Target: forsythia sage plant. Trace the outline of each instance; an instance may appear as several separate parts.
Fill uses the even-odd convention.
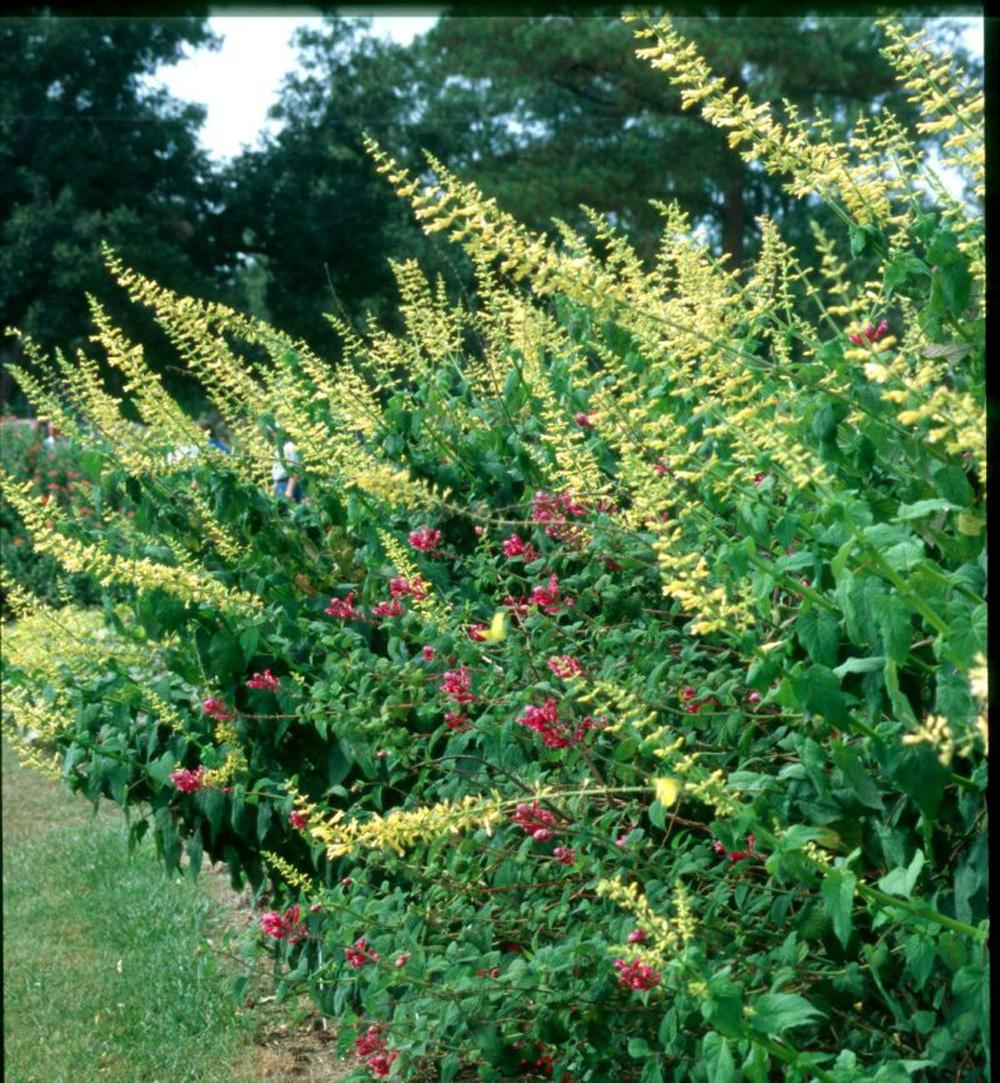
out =
[[[480,292],[474,305],[456,305],[411,262],[395,265],[405,331],[359,333],[338,320],[344,357],[335,368],[264,322],[173,294],[107,257],[110,269],[136,302],[149,306],[223,420],[230,453],[209,444],[95,302],[95,343],[126,376],[139,427],[100,383],[97,361],[27,354],[17,379],[75,442],[101,518],[42,502],[32,483],[5,482],[5,496],[41,553],[100,581],[106,604],[86,617],[8,589],[22,628],[4,650],[5,727],[23,753],[85,792],[129,805],[174,867],[185,847],[195,873],[204,851],[259,888],[268,877],[281,901],[262,917],[256,943],[284,966],[281,990],[303,989],[341,1023],[341,1049],[355,1053],[359,1077],[519,1079],[685,1081],[980,1079],[988,1073],[983,265],[981,98],[926,43],[885,22],[886,54],[922,108],[922,131],[949,131],[943,163],[969,179],[968,199],[952,198],[896,119],[884,115],[834,144],[826,124],[752,102],[724,85],[667,21],[632,15],[642,57],[796,197],[825,199],[843,222],[843,237],[818,234],[822,265],[811,271],[765,219],[757,265],[741,275],[695,240],[681,207],[663,206],[664,234],[654,266],[645,266],[609,222],[591,213],[592,238],[561,227],[558,244],[530,232],[431,157],[432,183],[411,176],[371,141],[372,159],[430,232],[442,232],[471,255]],[[301,504],[270,490],[275,460],[305,488]]]

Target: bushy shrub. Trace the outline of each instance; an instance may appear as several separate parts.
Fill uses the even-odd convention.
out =
[[[826,238],[823,272],[810,276],[766,220],[759,261],[744,282],[691,237],[681,209],[667,206],[659,263],[645,269],[609,224],[593,215],[596,245],[567,231],[557,249],[528,233],[433,160],[435,186],[417,184],[373,146],[376,161],[426,225],[466,246],[480,278],[476,307],[455,306],[411,264],[396,266],[406,335],[341,330],[346,360],[334,370],[277,330],[221,307],[176,296],[108,259],[122,286],[154,312],[233,433],[231,455],[209,446],[96,306],[98,337],[127,378],[147,431],[140,441],[88,367],[63,373],[67,407],[102,436],[100,487],[108,499],[131,500],[136,515],[108,514],[97,529],[59,517],[51,528],[25,487],[6,486],[36,545],[74,573],[85,569],[129,598],[131,617],[104,609],[122,647],[39,676],[21,650],[6,651],[12,737],[50,743],[73,787],[113,796],[151,826],[168,863],[208,854],[278,893],[257,934],[282,974],[281,990],[309,989],[366,1076],[559,1080],[978,1079],[988,1070],[982,230],[974,208],[933,186],[913,144],[887,117],[858,132],[851,149],[724,93],[668,23],[640,24],[648,57],[764,168],[786,171],[798,196],[826,198],[846,222],[843,243]],[[951,126],[950,164],[981,181],[980,103],[922,43],[887,25],[888,52],[933,124]],[[306,484],[301,504],[270,492],[277,449]],[[58,625],[61,614],[14,590],[16,605]],[[849,260],[876,269],[855,286]],[[128,654],[141,643],[149,654],[144,670]]]
[[[87,482],[80,469],[79,456],[67,441],[60,439],[46,443],[44,432],[35,425],[18,419],[0,419],[0,462],[5,473],[12,478],[33,484],[33,491],[64,511],[73,509],[78,516],[94,515],[94,509],[90,503]],[[46,601],[70,600],[83,605],[94,604],[101,596],[88,576],[64,576],[55,558],[34,552],[20,517],[6,501],[0,507],[0,561],[9,575]],[[3,615],[10,616],[9,608],[4,602]]]

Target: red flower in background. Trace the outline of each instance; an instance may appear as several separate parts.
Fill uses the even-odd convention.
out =
[[[178,791],[185,793],[194,793],[203,787],[204,783],[205,767],[200,764],[194,773],[184,768],[170,774],[170,780]]]
[[[350,591],[345,599],[331,598],[329,606],[324,611],[326,614],[346,620],[357,619],[361,618],[361,614],[354,606],[355,591]]]
[[[440,542],[442,537],[441,530],[423,525],[416,530],[409,533],[408,538],[409,544],[415,549],[429,553],[434,551]]]
[[[628,964],[622,959],[615,959],[614,964],[619,973],[619,982],[634,990],[648,990],[659,984],[661,977],[660,973],[637,959]]]
[[[266,669],[263,674],[255,672],[252,677],[246,682],[246,686],[250,688],[276,691],[280,685],[279,679],[273,676],[270,669]]]

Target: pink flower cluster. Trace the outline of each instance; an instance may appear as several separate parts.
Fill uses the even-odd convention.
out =
[[[468,628],[466,634],[469,639],[478,642],[484,642],[486,637],[484,633],[488,630],[488,625],[481,623],[475,623]]]
[[[695,698],[696,690],[689,685],[684,687],[681,693],[681,699],[685,705],[685,712],[693,714],[697,714],[701,707],[710,704],[718,705],[716,698],[711,696],[701,700]]]
[[[713,841],[713,849],[717,854],[726,855],[731,863],[735,863],[753,856],[756,852],[756,842],[755,835],[751,833],[747,837],[747,850],[740,850],[728,851],[721,841],[717,840]]]
[[[644,942],[647,938],[647,933],[641,928],[636,928],[629,933],[627,939],[629,943],[639,943]]]
[[[279,678],[274,677],[269,668],[262,673],[255,672],[250,679],[246,682],[246,686],[250,688],[274,691],[278,690],[280,683]]]
[[[624,985],[634,990],[648,990],[659,984],[661,977],[660,973],[647,964],[643,963],[637,959],[628,964],[621,958],[614,960],[614,965],[619,973],[619,981]]]
[[[576,859],[576,853],[572,848],[563,846],[558,846],[554,848],[552,856],[561,863],[568,866],[573,864]]]
[[[372,609],[372,616],[377,618],[398,617],[404,615],[405,610],[398,597],[394,597],[391,601],[382,601],[376,604]]]
[[[533,801],[530,805],[523,803],[517,805],[513,819],[517,824],[537,842],[547,842],[555,836],[556,817],[553,813],[540,807],[537,801]]]
[[[518,621],[527,616],[531,608],[531,602],[527,596],[517,597],[509,595],[503,599],[502,604],[509,612],[512,619]]]
[[[171,781],[178,791],[185,793],[193,793],[202,788],[204,783],[205,766],[199,765],[195,772],[185,769],[174,772],[169,776]]]
[[[521,717],[517,719],[517,723],[538,733],[547,747],[558,749],[581,743],[587,731],[596,727],[595,721],[587,715],[581,724],[571,730],[558,719],[558,704],[554,698],[549,698],[542,707],[528,706]]]
[[[265,934],[277,940],[286,940],[293,944],[297,943],[307,935],[305,925],[300,920],[300,906],[296,904],[286,909],[282,915],[277,911],[268,911],[261,917],[261,926]]]
[[[435,551],[441,540],[442,535],[440,530],[423,525],[408,534],[409,544],[414,548],[421,551],[431,553]]]
[[[351,968],[359,969],[369,962],[374,964],[381,956],[369,948],[365,937],[360,937],[353,946],[344,947],[344,956]]]
[[[373,1078],[383,1078],[388,1077],[392,1063],[398,1058],[398,1051],[388,1049],[381,1024],[373,1024],[366,1032],[355,1039],[354,1046],[355,1055],[360,1059],[365,1060]]]
[[[425,585],[420,577],[416,576],[411,581],[401,577],[395,577],[390,580],[389,587],[391,596],[396,599],[408,595],[420,600],[426,596]]]
[[[545,531],[549,536],[571,544],[577,544],[581,538],[580,530],[570,524],[570,518],[586,516],[588,509],[586,505],[575,501],[571,495],[566,493],[559,494],[536,492],[533,499],[532,521],[545,524]]]
[[[309,818],[308,813],[293,809],[289,815],[289,822],[295,829],[301,831],[305,830]]]
[[[462,704],[474,702],[475,697],[471,692],[471,678],[464,663],[455,671],[447,671],[443,674],[441,688],[443,693],[455,703]]]
[[[870,342],[877,342],[883,337],[888,329],[888,320],[882,319],[876,328],[869,322],[862,333],[851,333],[847,336],[851,342],[856,345],[863,345],[866,340]]]
[[[582,668],[579,662],[575,657],[568,655],[560,655],[549,658],[546,663],[551,672],[555,675],[563,679],[568,679],[582,672]]]
[[[202,703],[202,708],[205,713],[215,720],[221,722],[228,721],[235,717],[235,712],[231,711],[223,700],[218,697],[208,697]]]
[[[554,573],[549,579],[547,584],[534,587],[529,598],[530,602],[537,606],[547,614],[554,614],[565,606],[574,606],[575,599],[561,596],[558,578]]]
[[[574,419],[578,426],[587,430],[594,430],[594,424],[592,418],[592,412],[586,412],[580,411],[575,414]]]
[[[360,619],[363,615],[354,605],[355,591],[350,591],[345,599],[331,598],[329,606],[324,611],[326,614],[346,620]]]
[[[521,558],[528,562],[538,559],[540,555],[529,542],[524,541],[517,533],[512,533],[502,544],[502,548],[505,555],[510,558]]]

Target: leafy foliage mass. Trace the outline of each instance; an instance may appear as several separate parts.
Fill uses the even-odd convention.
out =
[[[89,483],[116,510],[96,524],[41,508],[25,485],[5,490],[39,551],[102,582],[107,636],[71,637],[60,654],[34,652],[26,635],[4,650],[10,737],[92,798],[105,793],[131,811],[171,866],[208,855],[278,895],[257,936],[290,989],[305,989],[344,1024],[342,1044],[357,1054],[358,1076],[573,1080],[975,1080],[988,1073],[983,264],[978,207],[950,198],[891,116],[857,129],[851,143],[726,91],[670,23],[638,20],[641,53],[744,154],[802,198],[822,197],[845,229],[819,238],[824,266],[810,275],[770,221],[760,221],[760,258],[747,276],[730,271],[694,238],[679,207],[660,206],[665,230],[651,269],[597,213],[588,238],[561,226],[558,245],[527,230],[432,158],[433,185],[417,181],[372,143],[372,158],[424,225],[462,245],[477,272],[477,302],[457,307],[409,261],[395,264],[404,334],[337,324],[346,359],[332,371],[300,341],[222,306],[180,297],[107,257],[118,282],[154,315],[226,422],[229,453],[207,442],[95,301],[96,339],[127,380],[140,431],[99,383],[96,366],[45,362],[18,376],[83,451]],[[886,52],[929,129],[947,132],[947,159],[981,197],[981,100],[917,38],[885,23]],[[12,583],[8,594],[28,627],[60,629],[65,615]],[[272,470],[305,486],[302,502],[272,491]],[[860,287],[849,284],[857,261],[871,269]]]

